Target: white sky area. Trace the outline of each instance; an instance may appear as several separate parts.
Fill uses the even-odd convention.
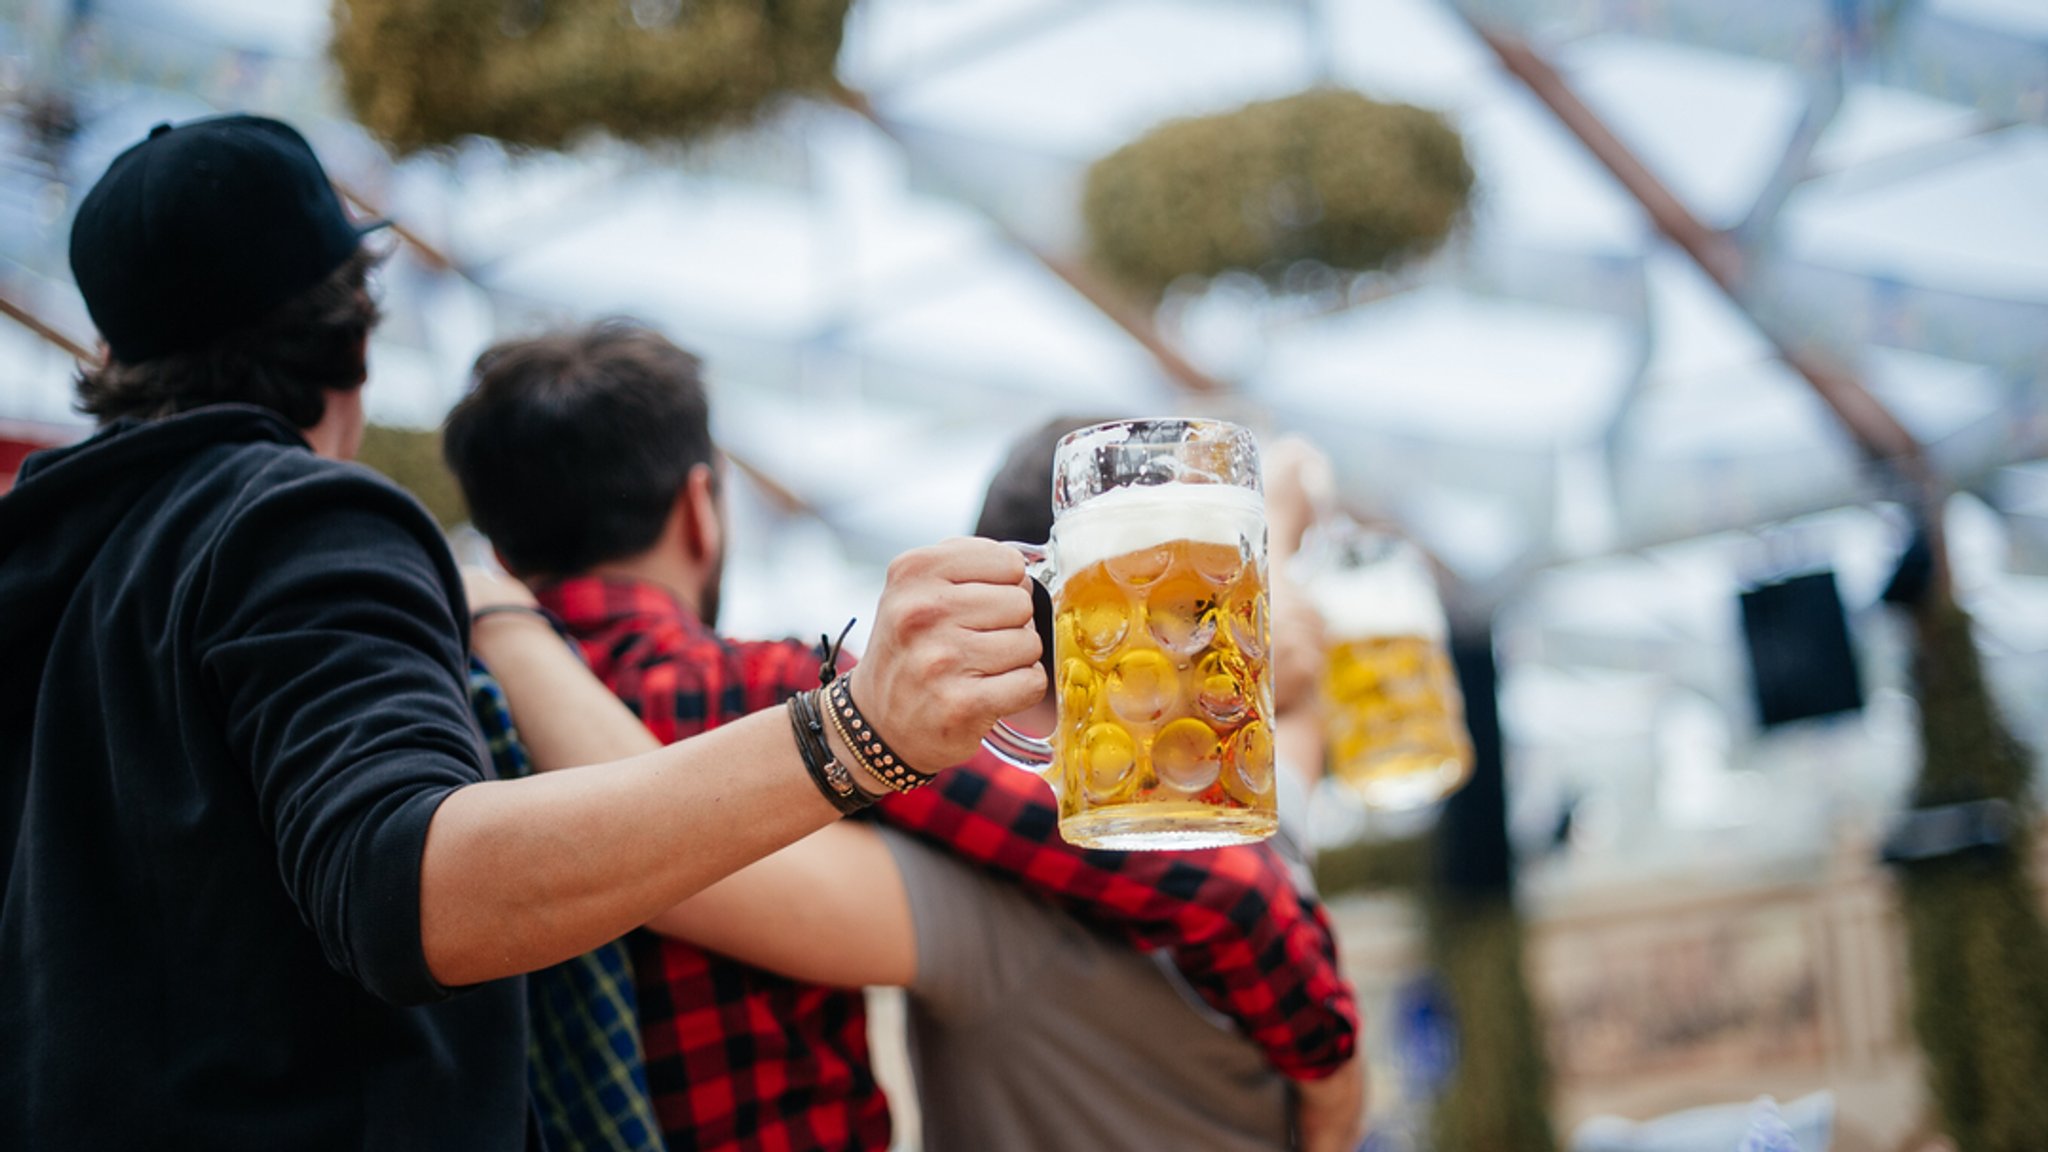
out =
[[[1202,0],[1126,0],[1085,9],[1080,15],[994,53],[974,56],[906,89],[886,93],[883,111],[914,124],[972,138],[1001,141],[1017,148],[1089,160],[1118,148],[1164,119],[1225,110],[1250,100],[1283,96],[1299,90],[1311,80],[1301,22],[1280,8]]]
[[[1619,322],[1592,314],[1429,289],[1298,328],[1276,341],[1268,361],[1263,391],[1270,396],[1315,401],[1330,412],[1395,432],[1484,443],[1564,443],[1599,436],[1610,417],[1627,368],[1630,335]]]
[[[1929,0],[1927,7],[1933,12],[1971,25],[2030,39],[2037,42],[2048,41],[2048,6],[2037,0]]]
[[[1575,44],[1560,57],[1559,66],[1569,71],[1576,92],[1705,223],[1726,228],[1738,222],[1761,190],[1798,121],[1803,99],[1794,71],[1774,62],[1613,35]]]
[[[1820,180],[1802,188],[1786,212],[1785,233],[1789,252],[1815,262],[1871,276],[1989,297],[2048,304],[2048,129],[2020,125],[1977,140],[1967,155],[1941,167],[1864,187],[1849,172]]]

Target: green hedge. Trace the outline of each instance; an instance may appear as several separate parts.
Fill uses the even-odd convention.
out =
[[[402,154],[480,134],[521,146],[557,148],[592,128],[638,142],[683,140],[746,119],[779,93],[829,88],[851,0],[335,0],[334,56],[341,69],[347,100],[357,119]]]
[[[1308,260],[1353,273],[1380,269],[1433,250],[1450,234],[1467,209],[1474,177],[1458,133],[1437,113],[1409,105],[1382,103],[1342,89],[1319,89],[1218,115],[1171,121],[1097,162],[1088,173],[1082,205],[1092,263],[1117,282],[1154,299],[1176,280],[1244,269],[1277,284],[1291,265]]]
[[[2040,895],[2027,870],[2030,840],[2025,836],[2002,850],[1909,864],[1900,877],[1913,993],[1913,1022],[1927,1059],[1929,1083],[1946,1132],[1961,1152],[2028,1152],[2048,1146],[2048,931],[2042,921]],[[1915,675],[1925,756],[1914,802],[1930,806],[1986,799],[2007,799],[2025,814],[2017,826],[2031,830],[2037,810],[2028,791],[2032,757],[2001,723],[1985,683],[1968,616],[1948,601],[1919,608]]]

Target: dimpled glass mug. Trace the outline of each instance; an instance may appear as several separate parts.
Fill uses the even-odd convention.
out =
[[[1446,617],[1427,563],[1412,543],[1341,521],[1318,527],[1304,548],[1309,593],[1324,619],[1330,644],[1323,679],[1330,776],[1371,809],[1402,810],[1433,804],[1458,789],[1471,774],[1473,754],[1456,677],[1448,654]]]
[[[1189,849],[1246,843],[1269,837],[1277,827],[1270,676],[1265,522],[1256,440],[1245,428],[1211,419],[1146,419],[1101,424],[1069,434],[1055,448],[1053,539],[1046,545],[1016,544],[1054,602],[1054,678],[1058,723],[1048,742],[998,725],[985,744],[1008,763],[1048,775],[1059,798],[1062,836],[1078,846],[1120,849]]]

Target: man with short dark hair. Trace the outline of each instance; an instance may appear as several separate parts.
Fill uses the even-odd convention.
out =
[[[724,555],[724,529],[703,384],[696,359],[643,326],[613,321],[497,345],[478,358],[472,391],[453,409],[444,429],[444,450],[473,514],[509,571],[532,583],[539,602],[575,635],[593,669],[661,742],[683,739],[776,706],[818,682],[819,657],[804,642],[738,643],[714,633]],[[889,1146],[889,1117],[868,1054],[860,994],[792,980],[650,932],[630,936],[649,1086],[671,1149],[883,1149]]]
[[[650,1084],[670,1147],[737,1152],[773,1149],[881,1152],[890,1144],[889,1114],[869,1067],[860,984],[900,985],[939,1009],[922,1035],[935,1042],[966,1013],[1013,1023],[1037,1048],[1001,1056],[1002,1030],[961,1027],[922,1066],[947,1095],[933,1150],[1044,1147],[1282,1149],[1292,1121],[1319,1126],[1306,1149],[1348,1149],[1359,1109],[1353,995],[1336,968],[1333,936],[1311,894],[1296,890],[1286,864],[1266,846],[1183,854],[1080,852],[1057,838],[1057,813],[1042,783],[983,760],[954,770],[934,786],[885,799],[875,811],[909,836],[882,839],[865,827],[839,826],[660,916],[632,937]],[[663,741],[729,722],[815,682],[803,644],[734,642],[713,631],[724,537],[697,362],[645,330],[618,322],[499,345],[479,359],[472,391],[450,415],[444,443],[475,518],[511,570],[574,636],[591,667]],[[1041,1103],[1074,1080],[1045,1063],[1046,1041],[1063,1050],[1151,1056],[1155,1065],[1112,1069],[1085,1110],[999,1108],[970,1119],[971,1103]],[[562,670],[554,682],[505,681],[521,730],[537,730],[578,676]],[[1084,1022],[1107,1002],[1061,980],[1085,969],[1105,978],[1107,1000],[1158,1012],[1152,1048],[1130,1018]],[[1044,516],[984,525],[1042,535],[1050,520],[1050,441],[1043,460],[1013,456],[1016,485],[1036,485]],[[532,750],[543,768],[582,758],[540,742]],[[1290,1107],[1290,1079],[1300,1095],[1330,1102],[1321,1113]],[[595,529],[571,546],[570,526],[605,521],[602,549]],[[550,638],[532,633],[532,662],[546,663]],[[1192,988],[1201,1010],[1179,999],[1176,984]],[[953,1054],[963,1075],[936,1073]],[[597,732],[570,732],[567,749]]]
[[[456,568],[435,525],[414,499],[347,460],[361,439],[365,341],[374,319],[359,236],[304,138],[280,122],[236,115],[161,127],[116,159],[78,208],[71,244],[73,270],[110,355],[80,380],[81,402],[105,422],[91,440],[31,457],[0,513],[0,1148],[495,1149],[538,1146],[526,1099],[524,1019],[516,977],[613,939],[716,878],[857,808],[824,769],[849,753],[835,737],[807,747],[785,714],[755,716],[704,740],[544,779],[490,780],[464,689],[471,622]],[[996,546],[959,540],[900,558],[876,615],[875,641],[852,686],[859,709],[913,764],[936,770],[967,755],[992,720],[1043,689],[1020,562]],[[477,631],[518,631],[520,612],[478,618]]]

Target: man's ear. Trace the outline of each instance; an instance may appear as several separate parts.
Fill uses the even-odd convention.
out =
[[[719,513],[715,476],[710,464],[699,463],[690,469],[678,498],[682,520],[682,540],[691,558],[700,562],[708,562],[717,558],[722,551],[722,519]]]

